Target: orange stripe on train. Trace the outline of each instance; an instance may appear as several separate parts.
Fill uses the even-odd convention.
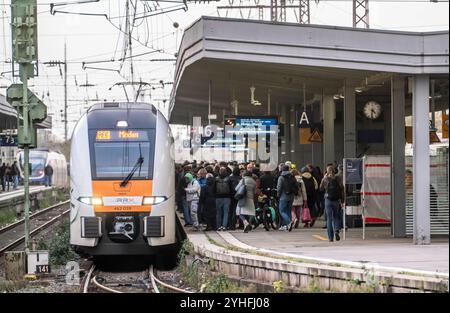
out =
[[[121,181],[113,181],[99,180],[97,181],[92,181],[93,197],[99,197],[103,199],[103,197],[137,197],[152,196],[152,180],[137,180],[129,181],[125,187],[120,186]],[[94,212],[151,212],[151,205],[116,205],[112,206],[100,205],[94,205]]]

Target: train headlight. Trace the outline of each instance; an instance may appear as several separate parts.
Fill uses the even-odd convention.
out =
[[[85,204],[92,205],[102,205],[103,203],[102,199],[98,197],[79,197],[78,200],[79,201]]]
[[[167,198],[163,196],[148,196],[143,198],[143,205],[155,205],[163,202],[167,200]]]

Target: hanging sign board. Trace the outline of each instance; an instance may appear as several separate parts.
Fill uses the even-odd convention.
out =
[[[300,128],[299,131],[299,143],[302,144],[311,144],[311,142],[309,140],[311,136],[311,129],[309,128]]]
[[[348,158],[344,159],[344,170],[345,184],[347,185],[351,185],[362,184],[363,182],[363,160],[358,158]]]
[[[299,144],[312,144],[309,140],[311,136],[311,128],[310,121],[308,115],[306,111],[302,111],[304,112],[297,112],[297,125],[299,129]]]
[[[449,137],[449,116],[443,112],[442,117],[442,137],[448,139]]]

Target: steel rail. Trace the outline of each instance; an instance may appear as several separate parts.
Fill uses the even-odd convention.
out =
[[[92,264],[85,278],[84,279],[83,289],[83,293],[88,293],[88,289],[92,274],[95,268],[95,264]]]
[[[194,293],[194,292],[179,288],[166,283],[158,279],[154,273],[154,270],[152,265],[150,268],[151,277],[153,288],[154,288],[156,293],[159,293],[159,290],[155,283],[157,283],[161,285],[166,288],[170,289],[179,293]]]
[[[96,276],[95,275],[92,279],[92,282],[98,287],[106,291],[113,293],[124,293],[121,291],[119,291],[105,286],[99,283],[96,278],[98,277]]]
[[[30,219],[36,217],[53,209],[68,203],[71,201],[69,200],[65,200],[67,201],[60,202],[56,204],[38,211],[30,215]],[[0,234],[1,234],[15,227],[24,223],[25,219],[23,217],[21,220],[17,221],[2,228],[0,228]]]
[[[70,212],[70,209],[69,209],[54,217],[50,220],[43,224],[37,227],[30,232],[30,236],[44,229],[57,221],[65,215]],[[4,254],[5,252],[25,241],[25,236],[23,236],[5,246],[0,248],[0,255]]]

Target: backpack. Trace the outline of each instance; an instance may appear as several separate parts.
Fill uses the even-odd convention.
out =
[[[222,178],[218,177],[216,181],[216,194],[221,195],[229,195],[230,193],[230,186],[229,182],[227,178]]]
[[[294,176],[290,174],[283,177],[283,190],[285,193],[285,194],[289,195],[294,194],[292,195],[298,196],[299,192],[299,185],[295,177]]]
[[[341,188],[336,178],[330,178],[326,191],[327,195],[326,195],[329,200],[335,201],[340,199],[342,195]]]
[[[304,181],[305,189],[306,193],[308,198],[313,198],[315,194],[316,189],[315,188],[314,178],[312,176],[309,178],[302,177],[303,183]]]

